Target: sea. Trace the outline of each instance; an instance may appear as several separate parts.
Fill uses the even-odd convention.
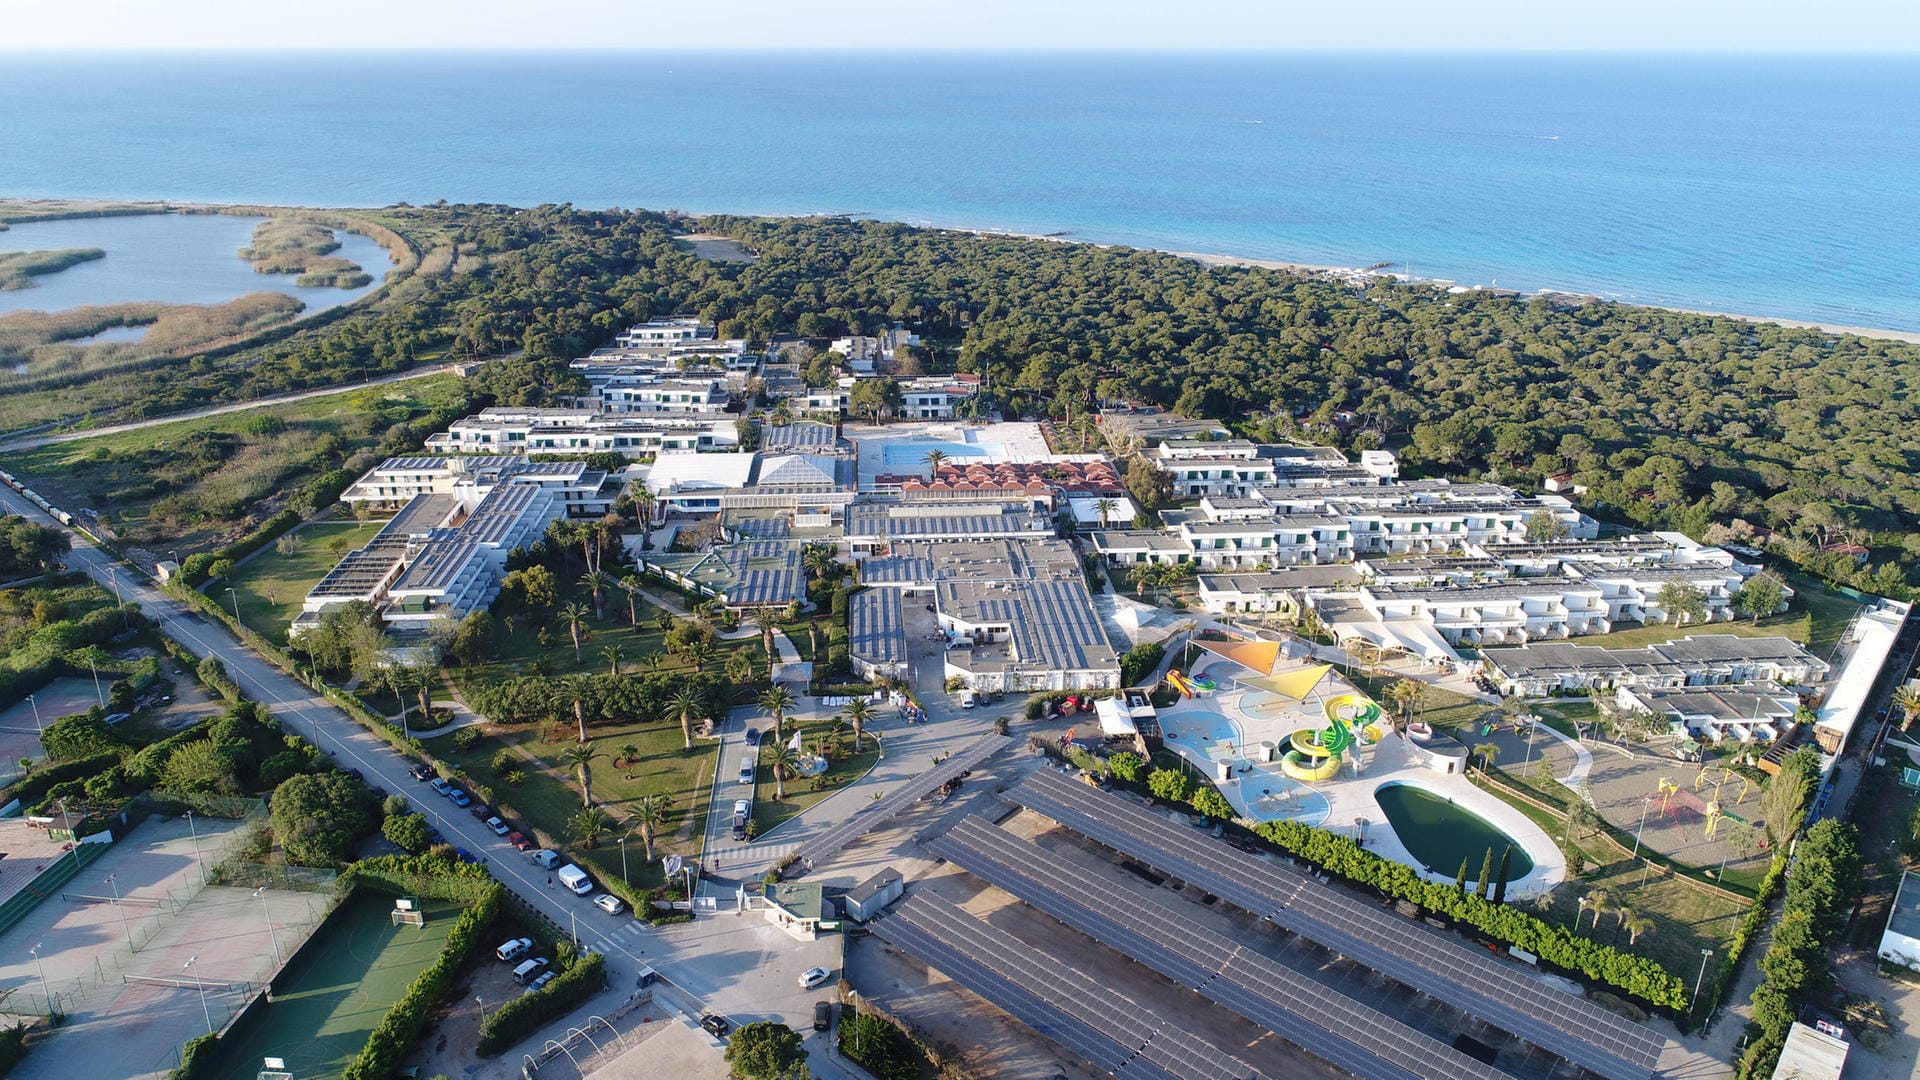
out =
[[[1627,301],[1920,332],[1920,280],[1911,249],[1920,225],[1920,66],[1900,57],[1625,55],[850,53],[661,53],[0,54],[0,195],[356,206],[447,200],[777,214],[842,214],[939,226],[1046,234],[1087,241],[1400,272],[1467,285],[1579,291]]]

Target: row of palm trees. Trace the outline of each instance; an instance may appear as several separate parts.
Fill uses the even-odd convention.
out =
[[[1637,915],[1630,906],[1621,905],[1609,912],[1607,906],[1613,899],[1605,889],[1594,889],[1579,900],[1580,912],[1576,916],[1576,929],[1581,915],[1590,909],[1594,915],[1590,928],[1595,930],[1603,914],[1613,913],[1617,918],[1616,931],[1624,929],[1630,936],[1629,945],[1636,944],[1637,938],[1653,929],[1653,923],[1644,917]]]

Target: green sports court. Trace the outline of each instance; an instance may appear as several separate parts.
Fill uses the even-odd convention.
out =
[[[394,898],[378,894],[361,894],[343,903],[317,932],[276,984],[273,1001],[241,1023],[223,1044],[214,1075],[233,1080],[256,1080],[264,1057],[281,1057],[296,1080],[339,1075],[365,1044],[370,1033],[418,975],[437,958],[462,907],[450,901],[422,900],[424,927],[393,924]]]

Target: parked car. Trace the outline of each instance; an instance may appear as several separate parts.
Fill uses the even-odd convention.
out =
[[[744,736],[745,744],[750,747],[757,747],[759,743],[760,733],[757,728],[750,727],[745,730]]]
[[[520,984],[525,985],[537,978],[541,973],[551,966],[551,961],[545,957],[536,957],[523,962],[514,969],[513,976]]]
[[[499,960],[505,962],[515,961],[532,950],[534,946],[534,941],[526,936],[508,941],[497,948],[496,955]]]
[[[436,778],[433,770],[424,763],[416,762],[409,766],[408,770],[410,775],[417,781],[425,781]]]
[[[516,831],[510,831],[505,839],[517,850],[526,851],[532,848],[532,843],[523,833]]]
[[[828,1031],[832,1025],[833,1011],[833,1004],[829,1001],[819,1001],[814,1004],[813,1017],[813,1030],[822,1032]]]
[[[552,869],[562,861],[563,857],[559,852],[551,850],[535,850],[530,855],[531,860],[537,865],[544,869]]]
[[[738,779],[740,784],[752,786],[755,782],[757,766],[754,756],[746,755],[741,758]]]
[[[430,786],[435,792],[443,796],[451,796],[456,789],[444,779],[436,776],[432,780]]]
[[[456,855],[459,861],[476,864],[484,864],[486,861],[486,857],[472,852],[464,848],[456,848]]]
[[[743,799],[735,801],[731,823],[731,838],[737,841],[747,839],[747,826],[751,812],[751,801]]]
[[[593,900],[594,905],[610,915],[617,915],[626,909],[621,899],[609,893],[602,893]]]
[[[435,826],[429,826],[429,842],[430,846],[438,846],[446,843],[446,838]]]
[[[472,805],[474,801],[472,797],[462,790],[456,787],[452,789],[448,797],[456,806],[464,808]]]
[[[557,977],[557,972],[549,970],[541,973],[528,983],[522,994],[531,994],[543,989]]]
[[[491,808],[485,804],[476,802],[469,811],[475,819],[485,821],[495,815]]]
[[[799,983],[802,989],[812,989],[832,979],[832,971],[824,967],[814,967],[803,973],[799,978]]]
[[[486,827],[497,836],[505,836],[512,832],[510,828],[503,820],[496,816],[490,816],[485,822]]]
[[[699,1019],[699,1023],[702,1028],[717,1038],[724,1038],[732,1028],[731,1022],[724,1017],[713,1014],[706,1014]]]

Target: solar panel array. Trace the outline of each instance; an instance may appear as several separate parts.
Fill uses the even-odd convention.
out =
[[[308,599],[325,599],[330,598],[350,599],[374,594],[395,575],[405,557],[406,549],[403,542],[391,540],[356,550],[348,554],[309,591]]]
[[[1127,1080],[1250,1080],[1260,1073],[1180,1026],[1112,991],[1085,973],[972,916],[951,903],[923,892],[873,925],[874,932],[1105,1071]]]
[[[428,591],[445,589],[452,585],[473,559],[478,547],[473,541],[462,536],[431,541],[420,549],[416,557],[393,587],[392,591]]]
[[[902,601],[899,591],[894,589],[871,589],[852,595],[849,601],[849,634],[848,647],[851,654],[871,663],[880,664],[904,663],[907,659],[907,645],[904,626]]]
[[[949,757],[946,761],[894,788],[892,792],[801,847],[794,854],[810,868],[837,853],[866,832],[883,824],[904,809],[963,772],[982,762],[1012,743],[1012,738],[989,732],[965,749]]]
[[[1083,933],[1343,1069],[1363,1077],[1502,1079],[1506,1075],[1317,981],[1159,904],[1113,886],[1078,866],[1050,858],[1041,848],[970,816],[928,845],[932,852]],[[1365,1046],[1341,1033],[1365,1032]]]
[[[751,540],[716,551],[734,571],[735,579],[725,590],[727,603],[732,606],[770,606],[787,604],[801,595],[801,570],[798,545],[790,541],[776,540]]]
[[[1643,1078],[1655,1067],[1666,1040],[1657,1033],[1540,982],[1528,974],[1374,906],[1353,901],[1300,872],[1194,836],[1193,832],[1135,804],[1041,769],[1006,794],[1008,798],[1098,842],[1198,886],[1228,902],[1365,965],[1402,984],[1456,1006],[1547,1051],[1604,1076]]]

